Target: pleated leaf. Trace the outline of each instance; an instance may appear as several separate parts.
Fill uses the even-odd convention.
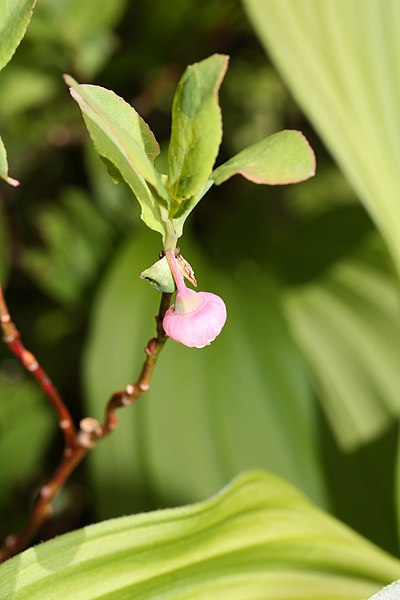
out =
[[[139,202],[142,210],[141,217],[147,226],[163,234],[164,230],[160,209],[163,202],[161,198],[167,198],[167,192],[154,166],[154,160],[159,153],[159,146],[153,134],[147,125],[133,108],[112,91],[94,85],[80,85],[69,76],[65,76],[65,81],[70,88],[71,94],[78,104],[82,112],[83,117],[97,152],[107,165],[111,175],[116,183],[123,180],[129,185]]]
[[[294,334],[315,378],[321,401],[337,438],[345,448],[350,449],[377,436],[400,414],[399,388],[400,384],[400,347],[399,343],[400,329],[398,294],[395,284],[379,262],[375,267],[371,261],[360,255],[339,262],[317,281],[294,289],[287,295],[287,313]]]
[[[400,220],[399,208],[400,186],[399,170],[400,158],[400,38],[398,34],[400,19],[399,3],[395,1],[367,0],[360,2],[344,0],[243,0],[254,27],[295,97],[319,132],[382,232],[400,270]]]
[[[192,506],[111,520],[65,535],[27,551],[0,566],[1,595],[14,600],[40,600],[60,597],[81,600],[134,598],[138,599],[165,598],[176,599],[225,598],[230,600],[247,598],[265,600],[363,600],[382,586],[400,575],[400,563],[309,503],[297,490],[276,477],[260,472],[245,474],[216,496],[205,502]]]
[[[243,150],[215,170],[212,174],[212,178],[217,186],[237,173],[254,183],[275,185],[296,183],[306,180],[315,174],[315,156],[309,144],[303,134],[298,131],[285,130],[261,140]]]

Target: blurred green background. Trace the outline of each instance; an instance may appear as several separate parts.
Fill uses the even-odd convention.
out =
[[[140,222],[138,205],[126,185],[115,186],[92,148],[78,109],[61,78],[65,71],[82,83],[96,83],[116,92],[132,104],[147,121],[165,151],[170,133],[170,109],[175,86],[186,65],[216,52],[230,54],[230,67],[220,92],[225,134],[218,164],[254,141],[286,127],[305,132],[317,155],[318,175],[307,183],[285,187],[256,186],[238,177],[209,192],[189,219],[179,247],[194,268],[200,288],[222,295],[230,315],[222,336],[202,352],[167,343],[151,389],[138,405],[120,412],[120,428],[96,448],[57,498],[54,517],[40,537],[47,537],[102,518],[201,500],[218,490],[236,474],[250,468],[265,468],[294,483],[317,503],[383,547],[397,554],[397,420],[400,409],[400,357],[397,278],[381,235],[261,45],[242,5],[236,0],[153,1],[113,0],[100,7],[96,0],[39,0],[27,34],[12,61],[0,74],[0,130],[9,154],[10,174],[22,181],[19,189],[0,186],[0,265],[9,307],[26,343],[49,373],[76,418],[91,415],[100,418],[109,395],[137,377],[147,340],[153,335],[159,296],[138,275],[157,258],[162,240]],[[0,534],[6,535],[24,523],[34,494],[58,462],[63,447],[54,416],[39,392],[4,347],[0,351]]]

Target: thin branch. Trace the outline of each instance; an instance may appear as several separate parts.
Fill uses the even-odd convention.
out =
[[[0,322],[3,333],[3,340],[13,354],[17,357],[28,372],[35,378],[55,409],[59,420],[59,426],[63,431],[66,447],[75,447],[77,432],[72,417],[46,372],[42,369],[34,355],[25,348],[20,339],[20,333],[11,319],[3,293],[2,287],[0,285]]]
[[[106,407],[103,426],[97,420],[90,417],[81,420],[79,437],[80,439],[80,444],[89,447],[93,447],[97,441],[105,437],[118,426],[118,421],[116,413],[117,409],[130,405],[141,397],[149,388],[158,357],[164,346],[168,338],[162,326],[164,316],[170,305],[172,294],[168,293],[163,293],[161,299],[158,315],[156,317],[156,337],[149,340],[145,350],[146,357],[140,374],[138,379],[134,384],[130,384],[123,390],[115,392],[109,401]]]
[[[115,392],[107,404],[103,426],[95,419],[88,417],[81,420],[78,432],[70,419],[74,429],[70,426],[68,431],[73,431],[74,435],[70,437],[65,436],[65,447],[63,456],[59,466],[46,484],[41,487],[33,508],[29,521],[26,526],[20,533],[8,536],[0,550],[0,563],[23,550],[30,542],[44,523],[52,514],[52,501],[71,474],[82,461],[90,449],[94,447],[99,440],[105,437],[117,427],[117,417],[115,413],[117,409],[131,404],[142,396],[149,388],[158,357],[165,344],[167,338],[162,325],[164,316],[170,305],[172,294],[163,293],[158,314],[156,318],[156,337],[150,340],[145,349],[146,358],[139,377],[135,383],[127,386],[124,390]],[[49,380],[34,358],[36,365],[34,371],[27,366],[32,364],[31,354],[22,345],[18,331],[12,323],[0,287],[0,319],[6,343],[21,361],[24,366],[34,374],[39,371],[42,375],[35,376],[55,407],[58,415],[62,412],[64,416],[69,414],[60,397],[50,382],[51,396],[48,392]],[[43,375],[46,379],[47,388],[43,387]]]
[[[6,537],[0,550],[0,563],[17,554],[27,547],[42,526],[52,515],[53,511],[52,506],[52,501],[65,482],[80,463],[88,451],[88,448],[75,446],[74,449],[65,450],[60,464],[50,480],[46,484],[42,486],[33,507],[29,521],[23,530],[17,534],[13,534]]]

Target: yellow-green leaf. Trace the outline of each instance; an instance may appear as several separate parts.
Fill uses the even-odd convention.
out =
[[[160,176],[154,166],[154,160],[159,153],[159,147],[154,136],[148,126],[133,108],[112,91],[94,85],[80,85],[69,76],[65,76],[65,81],[70,87],[71,94],[80,107],[91,138],[98,153],[107,165],[112,176],[116,182],[123,180],[128,184],[136,196],[141,206],[142,211],[141,216],[144,222],[152,229],[164,233],[163,221],[160,212],[160,203],[167,199],[168,195]]]
[[[370,236],[359,249],[350,256],[337,261],[317,279],[289,289],[286,294],[286,311],[292,330],[313,374],[322,405],[338,441],[349,451],[381,434],[400,413],[399,391],[400,383],[400,347],[399,343],[400,327],[398,290],[394,279],[388,276],[387,264],[377,252],[380,259],[376,266],[369,259],[368,249],[376,242],[375,236]]]
[[[400,186],[399,170],[400,158],[400,87],[399,83],[400,61],[399,6],[397,1],[367,0],[358,1],[342,0],[243,0],[251,20],[262,42],[282,74],[292,93],[322,137],[382,232],[400,271],[400,227],[399,208]]]
[[[196,194],[206,183],[210,175],[217,156],[222,137],[222,121],[218,98],[218,91],[226,71],[229,57],[222,55],[216,54],[187,68],[178,84],[174,99],[172,111],[172,127],[171,138],[168,155],[169,171],[168,177],[170,192],[172,196],[178,204]]]
[[[385,584],[400,576],[400,562],[379,549],[345,526],[316,508],[294,488],[278,478],[263,472],[254,472],[243,475],[210,500],[190,506],[109,520],[60,537],[29,550],[0,566],[0,586],[2,597],[17,600],[43,600],[47,598],[71,598],[75,600],[130,599],[141,600],[159,598],[175,600],[213,599],[292,600],[364,600]]]
[[[247,179],[255,183],[275,185],[297,183],[312,177],[315,173],[315,156],[308,142],[302,133],[298,131],[284,130],[259,141],[240,152],[213,172],[212,178],[217,185],[225,181],[236,174],[240,174]]]

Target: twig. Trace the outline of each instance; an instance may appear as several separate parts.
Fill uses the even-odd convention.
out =
[[[164,316],[170,305],[172,294],[168,293],[163,293],[162,295],[158,314],[156,318],[156,337],[149,340],[145,349],[146,359],[143,365],[141,373],[136,383],[127,386],[125,390],[114,393],[107,406],[105,413],[104,424],[95,436],[95,441],[104,437],[111,431],[117,427],[117,418],[115,412],[118,408],[129,405],[140,398],[142,394],[149,389],[154,370],[158,357],[164,346],[168,338],[165,333],[162,325]]]
[[[61,398],[58,392],[45,371],[40,366],[34,355],[25,348],[20,339],[20,333],[11,319],[5,300],[2,288],[0,285],[0,321],[3,334],[3,340],[10,350],[21,362],[28,372],[35,378],[55,409],[59,420],[59,425],[63,432],[66,447],[75,447],[77,432],[71,415]]]
[[[94,447],[99,440],[105,437],[117,427],[117,417],[115,413],[117,409],[131,404],[142,396],[149,388],[157,359],[167,340],[162,324],[165,313],[170,305],[172,294],[163,293],[156,321],[157,336],[149,341],[145,350],[146,358],[137,382],[129,385],[124,390],[115,392],[107,404],[103,426],[95,419],[88,417],[81,420],[79,430],[75,426],[69,412],[46,374],[31,353],[26,350],[20,340],[20,335],[11,319],[0,286],[0,320],[5,342],[13,353],[20,359],[22,363],[35,377],[55,408],[64,434],[65,446],[62,459],[54,474],[40,490],[27,525],[20,533],[8,536],[0,550],[0,563],[23,550],[33,538],[44,523],[52,514],[52,501],[70,475],[82,461],[89,450]]]

